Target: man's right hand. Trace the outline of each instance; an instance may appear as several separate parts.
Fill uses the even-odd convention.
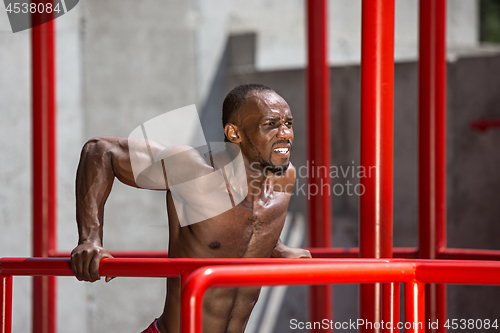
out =
[[[73,250],[71,254],[71,267],[77,279],[81,281],[85,281],[94,282],[100,279],[99,268],[100,260],[104,258],[113,258],[113,256],[104,248],[93,243],[82,243]],[[106,277],[106,282],[108,282],[114,277]]]

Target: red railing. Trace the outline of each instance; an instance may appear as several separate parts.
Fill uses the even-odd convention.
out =
[[[446,0],[420,0],[420,19],[419,28],[420,34],[419,57],[419,201],[419,258],[426,259],[437,259],[440,252],[446,249]],[[443,322],[446,318],[446,287],[442,285],[427,285],[426,290],[426,320]],[[447,330],[440,325],[435,331],[443,333]]]
[[[359,197],[359,253],[362,258],[393,258],[393,138],[394,106],[394,30],[395,2],[382,0],[362,0],[361,87],[360,157],[360,166],[365,170],[375,170],[369,177],[362,177],[358,180],[364,189],[364,194]],[[380,322],[382,318],[382,307],[389,309],[395,298],[392,287],[388,285],[383,291],[381,284],[361,284],[359,290],[359,317],[372,322]],[[361,328],[359,332],[369,332],[374,331]]]
[[[100,264],[100,271],[102,276],[143,277],[180,277],[184,280],[193,271],[203,266],[210,265],[259,264],[289,264],[293,259],[181,259],[126,258],[103,259]],[[0,321],[2,325],[1,333],[11,333],[12,296],[12,276],[73,276],[70,266],[70,260],[66,258],[0,258],[0,264],[1,292],[2,298],[0,306]],[[359,262],[370,263],[375,261],[370,259],[338,259],[337,262]],[[307,264],[328,263],[332,260],[322,259],[316,259],[312,260],[304,259]],[[153,253],[149,252],[143,252],[149,256],[157,254],[164,255],[165,252],[158,251]],[[121,254],[130,254],[125,251]]]
[[[183,277],[181,323],[182,333],[202,333],[202,299],[206,289],[214,287],[243,287],[269,285],[315,285],[341,283],[391,283],[399,295],[399,283],[404,283],[405,302],[404,307],[406,322],[399,324],[405,326],[405,332],[424,332],[426,326],[424,301],[425,301],[424,285],[429,283],[456,284],[500,285],[500,262],[484,261],[428,260],[384,259],[137,259],[121,259],[114,258],[101,260],[100,270],[101,276],[142,277]],[[73,276],[68,258],[1,258],[0,263],[0,291],[1,295],[0,310],[1,333],[11,333],[12,303],[12,276]],[[385,321],[384,331],[398,332],[399,313],[394,313],[390,326]],[[392,308],[399,309],[399,297]],[[370,325],[383,325],[373,321]],[[366,321],[358,324],[369,325]]]
[[[481,132],[485,132],[489,130],[491,128],[500,128],[500,119],[477,119],[479,120],[471,121],[469,125],[472,129],[473,129],[477,130]]]
[[[331,162],[330,107],[330,68],[328,58],[328,0],[308,0],[306,5],[307,21],[307,29],[308,59],[306,75],[307,79],[307,160],[320,168],[324,166],[324,170],[329,170]],[[328,248],[332,246],[332,197],[330,190],[315,194],[307,201],[309,237],[309,247],[323,247]],[[312,286],[309,290],[309,319],[313,321],[323,318],[333,319],[333,302],[332,287],[328,286]],[[325,172],[322,176],[318,171],[317,175],[313,174],[308,179],[309,186],[314,185],[318,190],[331,185],[331,180]],[[319,330],[313,329],[311,333],[319,332]]]
[[[32,121],[32,184],[33,228],[32,235],[33,257],[48,257],[48,253],[56,249],[57,238],[56,234],[57,198],[56,190],[57,186],[56,159],[56,82],[55,21],[50,22],[33,27],[31,32],[32,48]],[[33,333],[56,333],[56,277],[34,277],[33,282],[33,301],[32,305],[33,317]],[[37,13],[32,15],[33,22],[53,15],[53,13]]]

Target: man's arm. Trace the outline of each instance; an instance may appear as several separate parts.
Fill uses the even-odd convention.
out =
[[[103,235],[103,227],[104,205],[110,193],[115,177],[127,185],[139,187],[135,180],[130,159],[128,139],[124,138],[103,137],[89,140],[84,146],[82,150],[76,177],[76,215],[79,237],[78,246],[72,251],[71,258],[72,269],[77,279],[93,282],[99,279],[99,263],[102,258],[112,257],[109,252],[102,247]],[[151,161],[150,152],[157,154],[164,148],[157,143],[152,142],[143,152],[135,155],[140,160]],[[164,176],[159,181],[163,182],[163,189],[169,187]],[[151,165],[152,174],[160,173],[152,169],[160,167]],[[106,281],[112,279],[108,277]]]

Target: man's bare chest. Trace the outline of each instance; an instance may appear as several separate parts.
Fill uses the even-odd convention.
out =
[[[289,200],[289,195],[285,194],[279,194],[269,200],[258,200],[250,202],[245,200],[241,202],[232,209],[220,215],[208,220],[190,226],[190,230],[196,238],[204,244],[203,248],[207,249],[211,254],[206,253],[209,256],[220,257],[264,257],[269,256],[277,241],[283,227],[286,216]]]

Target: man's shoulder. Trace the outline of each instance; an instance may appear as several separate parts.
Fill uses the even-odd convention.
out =
[[[158,156],[163,162],[167,173],[174,174],[177,176],[183,175],[184,176],[189,175],[189,178],[195,178],[208,173],[213,172],[213,168],[210,164],[209,160],[196,149],[190,146],[181,145],[177,146],[166,147]],[[155,161],[159,158],[155,157]]]
[[[163,189],[168,181],[168,187],[193,180],[213,172],[213,169],[202,156],[199,151],[190,146],[184,145],[167,146],[152,140],[140,140],[134,139],[128,141],[129,155],[132,168],[136,181],[140,187],[152,189]]]

